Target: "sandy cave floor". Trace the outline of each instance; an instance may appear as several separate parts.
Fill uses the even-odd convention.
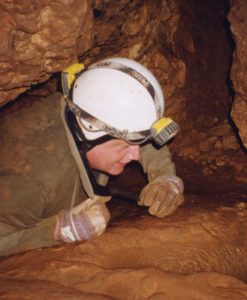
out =
[[[206,198],[193,195],[187,195],[186,204],[170,217],[161,220],[147,215],[146,209],[137,207],[133,202],[120,199],[113,199],[109,206],[112,216],[111,222],[108,229],[104,235],[92,241],[75,244],[59,246],[48,249],[39,249],[3,259],[0,265],[0,299],[43,299],[47,298],[60,299],[229,299],[247,299],[247,285],[243,282],[247,280],[247,205],[242,201]]]

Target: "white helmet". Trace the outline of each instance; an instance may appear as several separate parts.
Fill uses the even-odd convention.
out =
[[[169,130],[165,129],[165,143],[167,140],[167,134],[171,138],[178,129],[177,124],[170,119],[166,119],[162,118],[164,111],[164,99],[162,90],[157,80],[151,72],[139,63],[130,59],[124,58],[111,58],[103,60],[91,65],[77,76],[73,83],[71,94],[72,101],[69,101],[68,105],[75,114],[79,125],[86,139],[90,141],[97,139],[105,135],[110,135],[117,138],[123,139],[130,143],[141,143],[152,137],[154,138],[162,132],[163,136],[162,141],[158,141],[159,144],[164,144],[164,119]]]

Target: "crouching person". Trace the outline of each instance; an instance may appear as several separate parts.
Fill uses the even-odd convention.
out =
[[[1,150],[0,189],[0,255],[2,256],[37,248],[53,246],[62,243],[88,240],[103,234],[110,219],[110,213],[106,204],[111,198],[107,185],[108,175],[119,175],[128,163],[134,160],[139,161],[148,177],[149,182],[142,190],[137,203],[141,206],[146,206],[151,215],[161,218],[171,215],[183,202],[183,182],[176,174],[169,150],[165,143],[177,133],[178,125],[169,118],[164,118],[164,99],[160,85],[151,72],[135,61],[124,58],[110,58],[91,65],[86,69],[80,64],[72,65],[61,74],[64,94],[62,98],[57,94],[11,114],[3,119],[0,125],[3,146]]]

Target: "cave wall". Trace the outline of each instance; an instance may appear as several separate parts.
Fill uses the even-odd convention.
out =
[[[1,69],[0,80],[0,101],[2,104],[14,99],[20,94],[38,83],[43,82],[50,78],[51,74],[61,71],[66,65],[71,63],[77,59],[77,55],[87,50],[91,44],[90,42],[92,34],[92,14],[88,1],[73,0],[63,1],[65,0],[49,1],[45,0],[21,1],[1,1],[0,6],[0,34],[1,38],[0,51],[0,65]]]
[[[176,142],[172,146],[177,159],[177,169],[186,183],[187,191],[191,192],[212,193],[236,193],[241,191],[246,184],[246,178],[247,174],[245,170],[246,156],[242,151],[234,129],[229,118],[230,114],[231,104],[233,100],[229,76],[234,48],[233,40],[226,17],[232,7],[227,1],[212,1],[185,1],[180,3],[181,21],[176,36],[176,53],[182,57],[186,67],[186,82],[182,90],[178,90],[178,99],[183,98],[179,119],[182,129],[181,134],[176,137]],[[193,45],[193,47],[187,47],[188,42]]]
[[[39,83],[43,83],[73,62],[78,61],[88,64],[96,60],[111,56],[124,56],[135,59],[148,67],[158,78],[164,91],[166,102],[166,113],[180,123],[181,131],[170,145],[176,162],[179,175],[185,180],[188,193],[200,190],[203,194],[209,185],[212,192],[225,190],[229,191],[241,189],[245,193],[247,173],[245,169],[246,156],[241,149],[236,133],[230,123],[229,116],[232,107],[232,116],[244,144],[246,135],[246,108],[244,74],[245,74],[244,21],[245,1],[210,0],[206,1],[180,0],[133,1],[125,0],[118,1],[42,0],[20,2],[13,0],[0,3],[0,35],[2,42],[0,46],[0,63],[2,71],[0,77],[0,101],[2,105],[16,98],[26,90],[35,95]],[[228,85],[230,68],[235,97],[233,97]],[[231,29],[236,45],[235,52],[231,42]],[[231,27],[227,24],[226,17],[228,13]],[[234,65],[231,70],[232,56]],[[225,185],[226,180],[229,184]]]
[[[239,134],[244,145],[247,149],[247,81],[246,83],[247,65],[246,47],[247,39],[247,21],[246,16],[247,6],[247,2],[243,0],[231,0],[232,7],[228,17],[231,25],[231,29],[236,44],[236,48],[234,52],[232,68],[231,69],[231,77],[235,94],[234,101],[231,114],[234,121],[239,131]]]
[[[173,88],[166,84],[166,94],[169,95],[174,90],[175,84],[181,85],[184,81],[185,67],[183,63],[176,60],[167,59],[157,53],[157,28],[161,23],[165,26],[164,37],[171,42],[178,26],[179,17],[177,4],[172,1],[132,1],[124,0],[116,2],[110,1],[55,0],[51,1],[41,0],[20,2],[12,0],[0,4],[0,13],[2,25],[0,29],[1,42],[0,49],[1,74],[0,81],[0,103],[5,103],[16,98],[21,93],[29,89],[36,84],[47,80],[53,74],[60,71],[73,62],[78,60],[88,63],[107,56],[121,55],[140,60],[147,65],[153,65],[162,76],[162,82],[173,81]]]

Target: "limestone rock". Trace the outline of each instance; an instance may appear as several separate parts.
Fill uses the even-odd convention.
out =
[[[247,148],[247,79],[247,58],[246,54],[247,32],[247,22],[246,18],[247,2],[243,0],[232,0],[231,3],[232,4],[229,16],[228,17],[231,25],[231,29],[236,45],[233,58],[233,64],[231,70],[231,77],[235,94],[234,101],[231,114],[234,121],[239,131],[239,134],[245,147]]]
[[[10,0],[0,2],[0,35],[1,39],[0,50],[0,65],[1,69],[0,80],[0,92],[1,104],[16,98],[19,94],[30,88],[31,86],[49,79],[52,74],[61,70],[71,63],[77,60],[78,53],[86,51],[90,47],[91,43],[92,31],[90,31],[92,24],[92,16],[88,1],[72,0],[57,0],[53,1],[41,0],[19,2],[19,1]]]

